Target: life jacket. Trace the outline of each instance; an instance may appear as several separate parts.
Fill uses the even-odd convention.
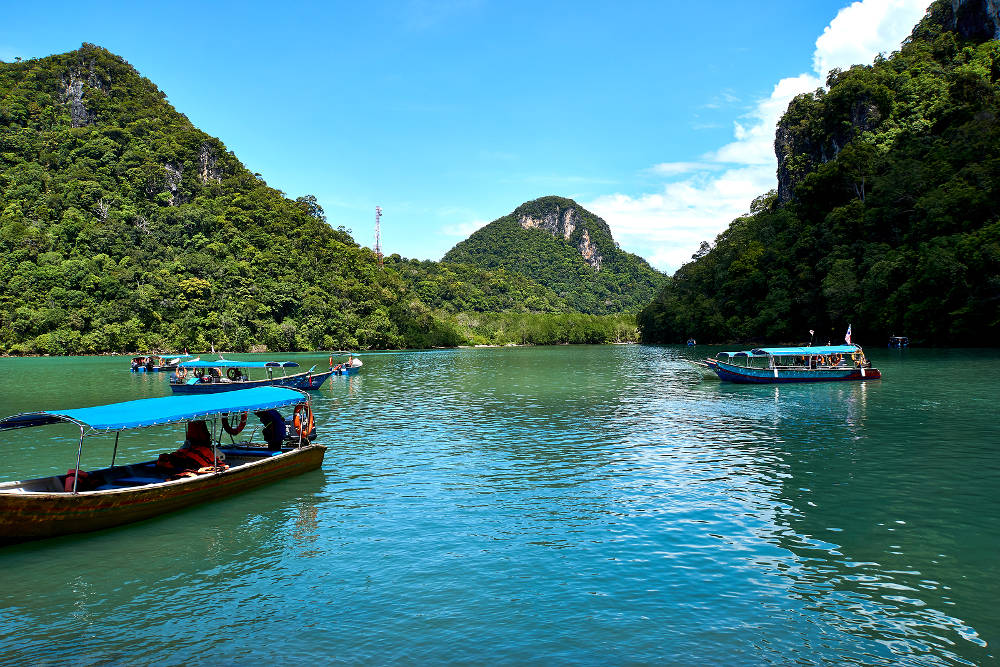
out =
[[[200,444],[196,444],[180,450],[177,453],[195,462],[197,468],[214,465],[215,461],[213,449],[206,445]]]
[[[69,469],[64,482],[64,492],[74,492],[74,481],[76,478],[77,473],[76,469]],[[87,471],[79,470],[79,481],[76,485],[78,490],[85,490],[86,486],[85,482],[90,475]]]
[[[174,452],[160,455],[157,462],[158,466],[170,469],[196,469],[215,465],[214,453],[212,447],[204,444],[194,444],[182,448]]]

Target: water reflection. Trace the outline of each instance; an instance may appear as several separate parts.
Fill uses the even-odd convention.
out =
[[[0,592],[0,653],[37,661],[65,646],[111,661],[171,662],[177,651],[199,649],[186,620],[195,617],[229,637],[253,627],[322,627],[322,632],[270,634],[268,643],[218,642],[212,647],[221,662],[304,661],[331,654],[352,662],[480,662],[484,645],[498,661],[531,662],[542,656],[572,662],[722,664],[984,664],[995,660],[991,645],[1000,640],[996,599],[1000,472],[993,445],[1000,438],[991,407],[997,381],[970,373],[962,386],[934,382],[943,372],[966,372],[1000,360],[994,352],[943,360],[911,350],[903,361],[871,354],[888,379],[878,383],[745,387],[707,380],[683,361],[706,350],[611,346],[366,355],[361,375],[335,377],[315,395],[318,429],[329,449],[321,473],[134,527],[4,551],[0,563],[20,578]],[[54,454],[44,444],[24,442],[44,458]],[[134,637],[121,639],[121,625],[133,628]]]

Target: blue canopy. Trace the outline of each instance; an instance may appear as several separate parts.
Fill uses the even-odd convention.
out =
[[[165,354],[153,353],[148,353],[144,354],[139,354],[134,358],[143,357],[148,357],[168,359],[189,359],[194,357],[194,355],[186,354],[171,354],[163,353]]]
[[[850,354],[860,351],[861,347],[853,345],[835,345],[835,346],[791,347],[757,348],[749,351],[729,352],[720,352],[717,357],[726,356],[730,357],[743,356],[753,357],[776,356],[809,356],[820,355],[825,356],[833,354]]]
[[[799,356],[820,355],[843,354],[851,354],[860,350],[860,347],[853,345],[830,345],[832,346],[792,347],[758,348],[751,351],[755,353],[772,356]]]
[[[297,390],[280,387],[259,387],[249,389],[207,394],[188,394],[165,397],[142,399],[107,405],[58,411],[43,411],[16,415],[0,420],[0,431],[10,429],[44,425],[67,421],[84,425],[95,431],[114,431],[207,418],[230,413],[267,410],[302,403],[308,400],[304,393]]]
[[[247,361],[218,359],[214,361],[199,360],[186,362],[182,362],[177,366],[185,368],[227,368],[231,367],[240,368],[269,368],[283,367],[287,368],[298,367],[298,363],[290,361]]]

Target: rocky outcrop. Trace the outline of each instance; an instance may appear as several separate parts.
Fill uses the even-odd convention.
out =
[[[575,245],[583,258],[592,268],[599,271],[603,258],[596,244],[591,238],[589,230],[584,228],[575,236],[577,242],[573,242],[574,234],[582,226],[583,221],[577,209],[572,206],[566,207],[556,205],[554,209],[548,210],[543,216],[533,212],[516,211],[518,223],[523,229],[537,229],[545,231]]]
[[[601,265],[603,258],[596,244],[591,241],[590,235],[588,230],[584,229],[577,246],[584,260],[597,271],[601,270]]]
[[[221,182],[222,170],[218,168],[216,154],[214,148],[207,142],[202,142],[199,154],[199,172],[202,182],[206,183],[210,180],[217,182]]]
[[[947,29],[955,31],[964,38],[980,41],[995,39],[1000,39],[1000,0],[951,0],[951,16],[946,17],[944,25]]]
[[[818,104],[817,98],[809,94],[797,97],[790,105],[789,109],[779,122],[776,129],[774,147],[777,160],[778,204],[784,204],[794,197],[794,188],[803,178],[820,165],[836,158],[844,147],[859,135],[877,128],[885,117],[878,103],[868,94],[861,94],[849,102],[848,109],[844,122],[833,124],[835,129],[822,136],[816,136],[807,123],[802,123],[802,118],[809,115],[807,108]]]
[[[176,206],[183,203],[179,190],[182,179],[182,166],[177,166],[170,164],[164,165],[165,173],[165,184],[169,194],[168,204],[171,206]]]
[[[571,208],[563,210],[557,208],[540,219],[526,213],[522,213],[519,219],[519,224],[526,229],[541,229],[549,232],[555,236],[561,236],[568,241],[579,223],[579,217],[575,209]]]
[[[863,133],[877,129],[889,112],[889,104],[873,95],[871,87],[865,85],[863,76],[854,76],[866,70],[865,66],[858,65],[845,72],[835,70],[830,73],[827,82],[830,90],[796,97],[777,125],[774,145],[777,162],[777,204],[783,204],[793,200],[795,187],[810,173],[823,164],[837,158],[843,148]],[[1000,38],[1000,0],[937,0],[930,7],[924,19],[914,30],[914,35],[920,34],[921,27],[938,26],[958,34],[963,38],[979,42]],[[849,85],[836,85],[846,79],[853,79]],[[823,122],[814,122],[818,116],[823,116]]]
[[[79,51],[79,60],[62,79],[63,92],[62,96],[65,103],[69,105],[72,127],[81,127],[94,124],[97,116],[87,108],[84,101],[86,91],[85,86],[102,90],[107,93],[111,90],[110,82],[102,80],[96,73],[93,61],[89,56],[94,49],[99,48],[85,43]]]

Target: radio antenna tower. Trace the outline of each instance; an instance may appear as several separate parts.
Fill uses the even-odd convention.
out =
[[[379,206],[375,206],[375,247],[374,249],[377,256],[380,268],[383,267],[383,256],[380,243],[380,218],[382,214],[382,210]]]

